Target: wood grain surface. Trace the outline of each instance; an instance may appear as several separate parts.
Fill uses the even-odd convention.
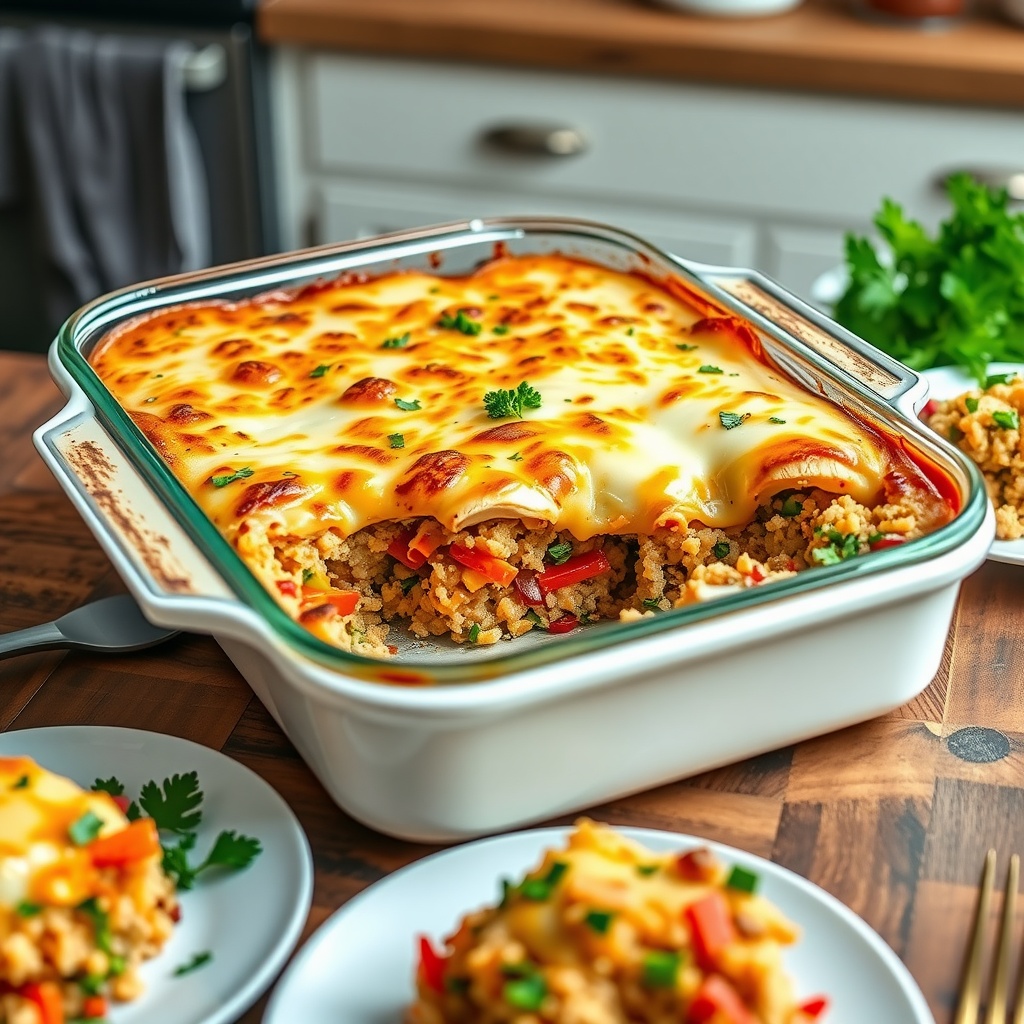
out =
[[[868,921],[906,962],[925,993],[939,1024],[948,1024],[984,850],[995,845],[1003,865],[1011,851],[1024,851],[1024,569],[989,562],[965,582],[940,673],[918,699],[882,718],[590,810],[591,816],[614,823],[668,829],[723,841],[783,864],[828,890]],[[304,938],[345,901],[381,877],[433,849],[375,834],[337,809],[214,641],[203,636],[182,636],[150,651],[105,657],[53,652],[0,661],[0,728],[14,729],[75,723],[143,728],[185,737],[223,751],[256,771],[280,792],[297,814],[311,842],[316,868],[314,901]],[[53,619],[88,599],[124,589],[106,558],[32,448],[29,433],[61,404],[42,357],[0,353],[0,632]],[[793,670],[817,672],[828,685],[828,664],[807,665],[794,648]],[[857,645],[871,640],[851,636],[849,649],[836,651],[836,657],[856,657]],[[239,1019],[244,1024],[258,1023],[265,999]]]
[[[630,74],[691,81],[1024,108],[1024,28],[999,20],[985,0],[971,5],[971,17],[946,30],[934,31],[869,22],[852,13],[856,0],[808,0],[791,12],[764,18],[715,18],[666,9],[649,0],[503,0],[262,0],[257,13],[258,31],[264,42],[345,51],[550,68],[606,74]]]

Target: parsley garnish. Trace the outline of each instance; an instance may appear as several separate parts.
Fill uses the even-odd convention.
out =
[[[521,453],[517,452],[507,458],[510,461],[517,461],[515,462],[523,461],[523,457]]]
[[[86,995],[95,996],[100,995],[107,979],[105,975],[93,974],[87,974],[76,979],[76,982]]]
[[[642,876],[651,876],[659,870],[660,865],[656,864],[638,864],[636,867],[636,872]]]
[[[395,449],[402,449],[405,445],[404,435],[401,433],[388,434],[390,448]]]
[[[112,953],[112,935],[109,923],[109,918],[106,912],[100,908],[95,897],[91,897],[78,905],[77,909],[88,917],[93,925],[96,945],[102,951],[108,954]]]
[[[521,419],[525,409],[541,407],[541,394],[524,380],[513,390],[501,390],[485,393],[483,401],[489,418],[495,419],[512,417]]]
[[[720,424],[726,429],[729,430],[739,426],[749,417],[750,413],[739,414],[734,412],[724,411],[719,413]]]
[[[213,957],[212,951],[203,951],[193,955],[189,961],[176,967],[173,973],[176,976],[181,976],[192,972],[202,967],[211,961]]]
[[[602,935],[608,932],[611,922],[614,917],[614,912],[591,910],[586,915],[584,919],[585,923],[595,932]]]
[[[994,374],[987,376],[984,385],[985,390],[997,384],[1007,384],[1019,375],[1012,371],[1004,373]]]
[[[191,889],[200,875],[209,869],[219,867],[231,870],[240,870],[248,866],[262,850],[260,842],[254,838],[238,834],[232,830],[225,830],[220,833],[208,855],[199,865],[194,867],[189,863],[188,854],[195,848],[196,838],[194,833],[187,833],[177,845],[165,847],[163,863],[164,869],[175,881],[178,888],[184,890]]]
[[[965,400],[965,406],[968,412],[973,414],[977,412],[979,405],[979,399],[971,397],[967,397]]]
[[[720,541],[714,545],[712,551],[716,558],[722,559],[728,556],[730,551],[730,544],[726,541]]]
[[[454,317],[444,313],[438,321],[438,326],[447,329],[453,329],[469,336],[476,336],[482,331],[482,322],[471,319],[463,310],[459,310]]]
[[[162,789],[153,781],[147,782],[141,789],[139,802],[143,811],[152,818],[160,830],[183,834],[193,832],[200,824],[202,813],[199,809],[204,797],[199,785],[197,772],[193,771],[182,775],[175,774],[163,780]]]
[[[98,835],[103,826],[103,821],[92,810],[88,811],[69,826],[68,831],[70,837],[77,846],[84,846],[92,842]]]
[[[685,351],[690,351],[695,350],[698,346],[694,344],[679,343],[675,346],[678,350]]]
[[[722,374],[723,370],[716,366],[709,364],[704,364],[699,367],[698,372],[704,374]]]
[[[820,565],[833,565],[856,556],[859,552],[859,541],[856,534],[849,534],[845,535],[834,529],[827,530],[819,528],[815,531],[820,535],[825,536],[829,542],[826,546],[816,548],[811,551],[811,558]]]
[[[221,488],[235,481],[249,478],[254,475],[254,471],[249,467],[245,467],[229,474],[210,477],[213,487]]]
[[[11,790],[17,790],[27,788],[29,784],[29,776],[26,774],[19,777],[11,786]]]
[[[680,955],[677,951],[653,950],[645,954],[642,962],[643,984],[650,988],[671,988],[675,986],[680,963]]]
[[[527,976],[510,980],[504,984],[502,992],[505,1002],[510,1006],[516,1009],[531,1011],[539,1010],[547,996],[547,990],[546,981],[541,973],[532,973]]]
[[[412,400],[410,401],[398,398],[394,400],[396,406],[403,411],[416,411],[421,409],[421,403],[417,400]]]
[[[420,578],[417,576],[410,576],[399,581],[399,582],[403,595],[407,595],[415,585],[420,582]]]
[[[993,422],[1003,429],[1019,429],[1019,416],[1016,410],[997,410],[992,413]]]
[[[781,506],[780,513],[786,517],[796,517],[802,510],[803,504],[791,495],[786,497]]]
[[[734,865],[724,884],[729,888],[746,893],[753,893],[757,890],[759,883],[759,875],[739,865]]]
[[[564,564],[571,556],[573,551],[573,547],[571,543],[563,541],[564,542],[557,542],[548,547],[547,553],[552,562],[557,565]]]
[[[776,424],[784,424],[788,421],[777,416],[769,416],[769,422]]]
[[[474,623],[470,629],[468,635],[468,640],[470,643],[477,644],[480,632],[480,627],[478,623]]]
[[[510,327],[505,324],[499,324],[492,328],[492,333],[499,336],[503,336],[509,334]]]
[[[524,615],[525,619],[534,625],[543,627],[544,623],[538,613],[532,608],[528,608]]]
[[[400,336],[386,338],[382,343],[380,347],[386,349],[398,349],[405,348],[408,344],[412,335],[408,332]]]
[[[660,599],[654,598],[643,599],[642,604],[643,608],[656,612],[661,610]]]
[[[314,578],[316,574],[315,570],[308,568],[304,568],[302,571],[302,583],[307,584]]]
[[[634,326],[629,326],[626,332],[627,336],[633,336],[634,334]]]
[[[43,909],[42,905],[30,901],[24,900],[17,904],[15,910],[18,915],[26,918],[35,916],[41,913]]]
[[[534,901],[543,901],[548,899],[559,881],[568,870],[569,865],[565,862],[554,861],[545,876],[540,878],[526,879],[520,884],[518,891],[526,899]]]
[[[112,777],[106,780],[97,778],[91,787],[93,791],[100,792],[105,792],[112,796],[124,796],[124,786],[116,777]],[[141,815],[138,806],[133,800],[129,805],[125,813],[129,821],[136,821]]]
[[[327,373],[330,368],[330,364],[320,364],[309,373],[309,378],[321,378]]]

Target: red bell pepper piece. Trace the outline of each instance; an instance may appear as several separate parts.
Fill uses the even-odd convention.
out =
[[[290,580],[277,580],[276,584],[279,590],[283,595],[291,597],[298,597],[298,589],[295,583]]]
[[[798,1006],[797,1012],[805,1017],[809,1021],[815,1021],[822,1017],[829,1007],[830,1003],[828,998],[823,996],[817,996],[809,999]]]
[[[83,1003],[83,1019],[87,1020],[96,1019],[101,1019],[106,1017],[108,1010],[107,1000],[101,996],[88,996]]]
[[[684,908],[684,918],[690,928],[697,963],[705,971],[714,969],[725,949],[736,941],[738,937],[727,901],[721,892],[714,891]]]
[[[420,945],[420,963],[419,968],[421,976],[425,984],[439,994],[443,994],[445,990],[444,979],[444,974],[446,959],[435,950],[427,936],[421,936],[419,941]]]
[[[898,546],[906,543],[906,539],[898,535],[889,535],[872,542],[869,545],[870,550],[875,551]]]
[[[575,584],[610,571],[611,565],[602,550],[596,549],[589,552],[572,557],[562,564],[549,567],[537,577],[538,584],[544,596],[558,589]]]
[[[110,867],[123,867],[129,864],[136,863],[158,853],[161,849],[157,829],[152,818],[139,818],[120,831],[104,837],[98,838],[88,844],[86,850],[93,865],[99,868]]]
[[[526,605],[537,607],[544,605],[544,598],[539,585],[536,574],[526,571],[520,571],[514,582],[516,590]]]
[[[478,573],[492,582],[504,587],[512,583],[519,571],[511,564],[488,553],[475,548],[471,549],[452,544],[448,551],[454,561]]]
[[[749,576],[755,583],[759,583],[765,580],[767,577],[759,565],[755,564],[751,569]]]
[[[722,975],[712,974],[705,978],[688,1008],[686,1018],[687,1024],[701,1024],[713,1020],[718,1024],[757,1024],[757,1019],[743,1001],[736,989]]]
[[[548,632],[555,634],[564,634],[576,628],[580,625],[579,619],[575,616],[570,614],[566,614],[555,620],[548,625]]]
[[[427,556],[419,551],[412,551],[409,546],[415,535],[415,531],[410,529],[403,531],[396,536],[387,549],[387,553],[410,569],[416,570],[424,564]]]
[[[25,985],[18,991],[20,995],[35,1006],[39,1013],[41,1024],[64,1024],[65,1019],[61,994],[59,987],[55,982],[45,981],[43,982],[32,982]]]

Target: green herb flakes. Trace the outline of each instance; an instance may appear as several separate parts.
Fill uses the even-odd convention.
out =
[[[502,970],[504,974],[507,969],[518,973],[505,982],[502,991],[503,998],[507,1005],[519,1010],[536,1011],[541,1008],[547,996],[547,988],[544,976],[530,965],[510,965]]]
[[[965,405],[967,412],[972,414],[977,412],[979,405],[979,399],[971,397],[967,397],[965,400]]]
[[[818,527],[817,534],[826,537],[828,541],[827,545],[815,548],[811,552],[812,560],[822,565],[833,565],[856,556],[859,552],[859,539],[854,533],[845,535],[835,530],[823,530]]]
[[[509,461],[519,462],[523,461],[523,457],[521,453],[517,452],[512,455],[507,457]]]
[[[189,974],[211,962],[213,958],[212,952],[208,951],[202,951],[193,955],[189,961],[176,967],[173,972],[174,976],[181,976]]]
[[[396,406],[403,411],[417,411],[422,408],[421,403],[417,400],[406,400],[398,398],[394,400]]]
[[[657,864],[638,864],[635,869],[638,874],[644,877],[650,876],[656,873],[661,866]]]
[[[405,441],[403,433],[394,433],[388,435],[389,445],[391,449],[401,449],[405,447]]]
[[[544,877],[531,879],[527,878],[519,885],[519,893],[526,899],[534,901],[543,901],[549,898],[553,890],[568,869],[568,863],[560,861],[554,861]]]
[[[544,622],[536,611],[532,608],[528,608],[524,615],[524,618],[535,626],[538,626],[544,629]]]
[[[731,889],[750,894],[755,893],[759,885],[759,875],[739,865],[734,865],[726,879],[725,885]]]
[[[712,552],[717,559],[724,559],[730,554],[730,545],[728,541],[720,541],[714,545]]]
[[[42,912],[43,906],[34,902],[23,900],[18,903],[15,908],[16,913],[21,917],[28,918],[36,916]]]
[[[799,515],[803,508],[803,503],[791,495],[785,498],[780,509],[781,515],[791,518]]]
[[[719,412],[719,419],[722,426],[727,430],[733,429],[741,425],[751,415],[748,413],[740,414],[728,411]]]
[[[403,595],[407,595],[416,584],[420,582],[420,577],[413,575],[400,580],[399,584],[402,591]]]
[[[775,424],[785,424],[787,421],[784,419],[777,416],[769,416],[769,422]]]
[[[573,544],[563,541],[550,545],[547,550],[547,555],[554,564],[559,565],[564,564],[571,556],[573,552]]]
[[[464,994],[468,992],[471,986],[471,980],[467,977],[449,977],[445,979],[444,986],[446,991],[457,994]]]
[[[474,320],[467,315],[464,310],[459,310],[454,317],[444,313],[438,321],[438,326],[444,329],[451,329],[456,330],[468,336],[476,336],[482,331],[482,322]]]
[[[18,790],[26,788],[29,786],[30,777],[26,774],[19,777],[10,787],[11,790]]]
[[[302,582],[304,585],[313,580],[316,574],[315,570],[308,568],[304,568],[302,571]]]
[[[522,418],[525,409],[535,409],[541,406],[541,394],[524,380],[513,390],[499,390],[486,393],[483,400],[489,418],[495,419],[506,418]]]
[[[642,980],[644,985],[649,988],[664,988],[671,989],[675,987],[680,964],[680,954],[674,951],[654,950],[645,954],[642,961]]]
[[[988,375],[985,380],[983,387],[987,389],[997,384],[1007,384],[1017,378],[1018,374],[1012,371],[1010,372]]]
[[[474,623],[471,627],[468,634],[468,642],[474,644],[478,642],[480,631],[480,626],[478,623]]]
[[[91,810],[89,810],[69,826],[68,832],[71,839],[77,846],[84,846],[96,839],[103,826],[103,821]]]
[[[704,364],[699,367],[698,372],[704,374],[722,374],[723,370],[716,366],[709,364]]]
[[[309,374],[309,378],[321,378],[327,373],[330,368],[330,364],[321,364],[314,368]]]
[[[406,347],[409,343],[412,335],[408,332],[400,336],[386,338],[381,344],[380,348],[389,349],[401,349]]]
[[[992,413],[992,420],[998,426],[1004,429],[1019,429],[1019,413],[1015,410],[997,410]]]
[[[656,612],[661,611],[661,601],[657,598],[647,598],[642,601],[642,605],[644,609]]]
[[[586,925],[595,932],[602,935],[607,934],[614,916],[614,912],[591,910],[586,915],[584,919]]]
[[[229,474],[213,476],[209,479],[215,488],[221,488],[235,481],[251,478],[255,472],[249,467],[244,467]]]
[[[193,771],[182,774],[175,774],[163,780],[162,786],[158,786],[154,781],[149,781],[141,788],[139,801],[142,811],[153,819],[159,830],[182,834],[194,831],[202,820],[201,804],[205,796],[199,786],[198,773]]]
[[[698,346],[694,344],[681,343],[677,343],[675,346],[678,350],[683,351],[691,351],[696,350]]]
[[[86,916],[93,925],[95,942],[98,948],[105,953],[109,954],[113,953],[111,946],[113,938],[107,913],[101,909],[95,897],[91,897],[77,905],[76,909]]]
[[[508,334],[510,330],[509,326],[505,324],[498,324],[492,328],[492,334],[499,336],[504,336]]]

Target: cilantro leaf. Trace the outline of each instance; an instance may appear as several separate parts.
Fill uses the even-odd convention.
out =
[[[308,375],[311,378],[321,378],[327,373],[330,368],[330,364],[321,364],[314,368]]]
[[[394,400],[396,406],[403,411],[417,411],[422,408],[421,403],[417,400],[406,400],[398,398]]]
[[[709,364],[704,364],[699,367],[697,372],[703,374],[722,374],[723,370],[716,366]]]
[[[96,778],[91,788],[95,792],[105,792],[112,796],[122,796],[125,792],[124,785],[117,778],[112,776],[108,779],[104,779]]]
[[[220,833],[205,860],[196,870],[196,875],[211,868],[218,867],[236,871],[248,867],[263,850],[259,840],[245,835],[241,835],[233,830],[225,830]]]
[[[391,449],[402,449],[405,445],[404,435],[401,433],[388,434],[389,445]]]
[[[76,909],[85,915],[91,922],[93,926],[96,945],[102,951],[109,954],[113,954],[112,943],[112,934],[107,913],[99,906],[96,897],[91,897],[78,905]]]
[[[180,834],[189,833],[198,827],[202,819],[202,812],[198,809],[203,799],[203,792],[199,789],[198,774],[194,771],[182,775],[176,774],[164,779],[161,787],[151,780],[142,787],[139,800],[142,810],[155,821],[158,829]]]
[[[554,543],[547,548],[547,554],[552,562],[556,565],[564,564],[571,556],[573,551],[573,545],[569,542],[564,541]]]
[[[162,866],[165,873],[174,881],[177,888],[181,890],[187,890],[193,887],[197,872],[189,863],[188,854],[196,845],[196,836],[192,833],[186,833],[178,843],[164,842],[163,847],[163,852]]]
[[[182,976],[190,973],[204,966],[213,959],[213,953],[207,950],[196,953],[187,962],[176,967],[173,972],[174,976]]]
[[[525,409],[535,409],[541,406],[541,394],[524,380],[513,390],[498,390],[484,394],[484,405],[488,415],[491,419],[508,418],[522,418]]]

